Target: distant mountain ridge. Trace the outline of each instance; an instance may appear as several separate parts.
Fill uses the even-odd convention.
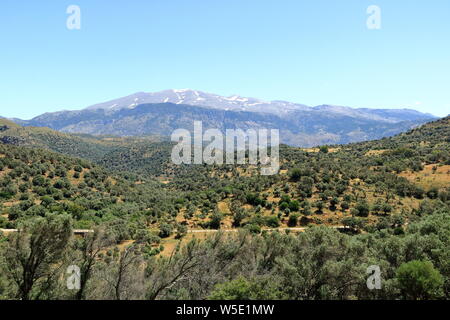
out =
[[[254,98],[244,97],[237,95],[226,97],[215,94],[189,89],[173,89],[163,91],[146,93],[140,92],[124,97],[93,105],[86,108],[88,110],[96,110],[100,109],[114,111],[125,109],[132,109],[141,104],[170,103],[177,104],[198,106],[229,111],[242,111],[275,114],[279,116],[289,115],[293,112],[298,111],[311,111],[316,110],[320,111],[338,113],[352,116],[356,116],[374,120],[382,120],[396,122],[408,120],[411,121],[420,120],[425,117],[436,118],[430,114],[426,114],[410,109],[386,109],[352,108],[343,106],[323,105],[313,107],[302,104],[279,100],[271,101],[265,101]]]
[[[154,135],[169,135],[177,128],[191,129],[195,120],[203,121],[204,128],[217,128],[222,130],[237,128],[244,129],[255,128],[280,129],[281,141],[289,145],[307,147],[323,144],[338,144],[371,140],[394,135],[435,119],[432,115],[408,109],[355,109],[341,106],[323,105],[314,107],[283,101],[266,102],[258,99],[238,96],[225,97],[184,88],[183,90],[168,90],[152,93],[139,93],[98,104],[76,111],[63,111],[43,114],[30,120],[13,119],[16,123],[27,126],[49,127],[62,132],[125,136]]]
[[[242,111],[279,114],[280,112],[283,114],[296,110],[307,110],[309,107],[299,104],[282,101],[274,101],[268,102],[253,98],[242,97],[237,95],[225,97],[215,94],[207,93],[200,91],[188,89],[173,89],[150,93],[140,92],[121,98],[94,105],[87,108],[89,110],[94,110],[99,109],[116,111],[122,109],[132,109],[141,104],[160,103],[168,103],[198,106],[229,111]]]

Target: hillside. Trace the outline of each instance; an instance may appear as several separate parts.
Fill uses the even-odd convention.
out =
[[[84,159],[70,157],[36,147],[53,145],[38,140],[52,141],[61,134],[48,129],[45,135],[35,135],[34,128],[22,128],[4,124],[1,130],[16,132],[16,139],[2,139],[0,146],[0,228],[18,228],[25,232],[0,234],[0,297],[38,298],[95,299],[234,299],[234,287],[249,286],[245,294],[258,299],[387,299],[448,298],[450,289],[448,261],[450,196],[450,117],[428,124],[401,135],[376,141],[311,149],[281,146],[282,169],[278,176],[260,176],[257,167],[247,165],[233,166],[173,166],[163,153],[144,154],[145,143],[137,149],[135,141],[129,146],[125,140],[117,140],[125,149],[113,151],[116,171],[107,170]],[[49,254],[46,267],[49,277],[35,282],[29,291],[19,290],[14,281],[22,279],[27,270],[19,254],[27,255],[35,249]],[[402,271],[411,268],[426,268],[437,275],[432,289],[416,293],[401,285]],[[61,287],[65,265],[83,265],[88,285],[79,291],[56,290],[46,284]],[[384,286],[375,292],[366,289],[366,267],[374,264],[382,266]],[[96,230],[82,238],[70,237],[70,228]],[[24,132],[29,132],[27,146],[14,146]],[[90,138],[67,135],[64,144]],[[170,143],[149,144],[169,151]],[[60,260],[62,252],[71,259]],[[115,290],[111,283],[119,283]]]
[[[26,145],[45,147],[71,155],[81,148],[76,142],[81,141],[82,150],[96,150],[95,157],[89,152],[84,152],[84,157],[123,176],[137,177],[146,182],[133,187],[139,194],[147,183],[169,197],[178,198],[177,211],[159,213],[170,223],[179,222],[191,228],[210,228],[209,223],[228,228],[244,225],[264,227],[304,225],[313,224],[342,225],[343,221],[363,227],[372,226],[380,220],[397,216],[403,218],[421,209],[422,203],[428,199],[446,198],[449,164],[449,118],[445,118],[398,136],[376,141],[330,147],[329,152],[310,149],[303,149],[281,146],[281,175],[267,177],[259,176],[257,167],[245,165],[235,166],[225,165],[219,166],[173,165],[170,161],[171,144],[167,142],[138,141],[120,138],[104,141],[100,139],[80,137],[39,128],[22,128],[16,125],[3,130],[4,136],[13,137]],[[4,148],[14,148],[26,153],[29,149],[5,145]],[[17,193],[15,200],[20,202],[21,193]],[[69,166],[66,171],[74,170]],[[46,135],[40,135],[42,129]],[[55,140],[62,142],[56,145]]]
[[[175,197],[163,189],[161,184],[157,182],[138,180],[127,174],[115,174],[82,159],[68,157],[45,150],[0,144],[0,228],[14,228],[24,221],[51,212],[60,214],[67,213],[74,219],[75,226],[82,229],[91,228],[97,225],[111,225],[111,229],[119,228],[118,232],[122,232],[119,240],[134,238],[136,233],[140,230],[146,234],[148,225],[157,221],[156,212],[170,213],[175,209]]]
[[[114,159],[116,154],[120,154],[128,150],[139,148],[139,146],[145,146],[147,155],[150,149],[157,146],[167,139],[162,137],[154,136],[130,138],[123,138],[111,136],[95,136],[84,134],[77,135],[64,133],[44,127],[23,127],[11,121],[4,119],[0,119],[0,141],[4,144],[36,148],[42,148],[70,156],[81,158],[108,166],[108,162],[117,169],[121,162],[120,159]],[[111,159],[112,156],[114,161],[109,162],[105,159]],[[157,168],[155,163],[151,168]],[[167,150],[171,145],[167,144]]]

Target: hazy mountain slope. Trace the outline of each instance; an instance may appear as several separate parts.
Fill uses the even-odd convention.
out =
[[[166,141],[167,139],[155,136],[139,137],[115,137],[101,136],[79,135],[64,133],[43,127],[23,127],[15,123],[4,119],[0,119],[0,144],[37,149],[45,149],[69,156],[85,159],[102,165],[107,168],[122,172],[131,170],[139,173],[162,174],[167,166],[167,163],[170,159],[172,144]],[[137,170],[139,168],[143,170]]]
[[[385,120],[373,119],[367,116],[360,116],[343,112],[332,112],[319,109],[291,110],[289,117],[283,117],[268,113],[260,113],[244,111],[234,111],[215,109],[181,104],[165,103],[158,104],[145,104],[130,108],[123,108],[115,110],[109,110],[98,108],[93,108],[77,111],[67,111],[44,114],[21,124],[36,126],[44,126],[65,132],[101,135],[137,136],[142,135],[161,135],[168,136],[175,130],[179,128],[192,129],[194,120],[203,121],[204,128],[217,128],[223,130],[230,128],[237,128],[244,129],[255,128],[280,129],[281,141],[289,145],[307,147],[322,144],[333,144],[353,142],[376,139],[400,133],[431,119],[427,118],[396,122]]]
[[[348,146],[353,148],[355,146],[373,150],[379,150],[399,148],[404,148],[419,149],[423,150],[423,154],[433,157],[433,149],[441,149],[440,154],[445,156],[450,157],[450,116],[448,116],[422,125],[413,129],[391,137],[379,140],[363,142],[349,145]]]
[[[158,137],[126,138],[102,137],[98,137],[87,135],[78,135],[60,132],[44,127],[23,127],[15,123],[5,119],[0,119],[0,141],[4,144],[48,149],[57,152],[67,155],[86,159],[97,162],[104,158],[107,154],[113,151],[130,146],[135,142],[144,141],[149,144],[162,140]]]

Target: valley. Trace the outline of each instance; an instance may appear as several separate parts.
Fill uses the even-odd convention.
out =
[[[367,265],[354,262],[350,244],[356,241],[363,252],[358,259],[378,259],[365,250],[375,250],[380,257],[387,253],[377,246],[388,246],[391,241],[406,241],[427,224],[449,219],[450,118],[446,117],[390,138],[365,142],[305,149],[280,145],[280,173],[272,176],[260,176],[260,165],[217,165],[173,164],[169,156],[174,144],[163,137],[126,137],[75,135],[37,127],[23,127],[6,120],[0,120],[0,191],[0,229],[6,229],[2,242],[5,250],[10,250],[5,239],[17,236],[8,229],[36,228],[40,221],[49,220],[48,228],[52,228],[54,221],[65,221],[74,229],[92,230],[92,233],[63,244],[69,254],[79,254],[79,245],[94,246],[96,277],[89,282],[103,288],[101,295],[109,296],[103,276],[130,258],[129,278],[143,277],[158,287],[142,291],[134,280],[129,283],[135,289],[130,297],[139,298],[145,293],[151,298],[173,299],[188,286],[192,290],[188,297],[193,299],[217,296],[221,282],[251,281],[252,285],[275,285],[277,297],[300,298],[277,285],[287,285],[282,278],[284,264],[271,259],[295,259],[284,249],[302,244],[303,259],[312,259],[314,238],[319,236],[322,250],[338,250],[325,259],[343,259],[354,265],[356,274],[347,276],[358,277],[357,269]],[[167,287],[171,277],[180,272],[187,281],[208,281],[206,292],[180,281],[175,292]],[[447,277],[445,259],[435,260],[435,254],[420,246],[415,256],[434,260],[443,277]],[[192,271],[204,263],[211,266],[211,278],[196,278]],[[353,293],[362,298],[368,294],[352,285],[334,297],[349,298]],[[386,256],[384,261],[394,282],[397,265]],[[245,266],[254,263],[264,271],[249,274]],[[147,276],[135,271],[145,265],[152,270]],[[226,266],[240,269],[238,278],[226,274],[233,271]],[[258,298],[274,298],[270,294],[257,291]],[[398,294],[386,288],[382,297]],[[267,279],[270,273],[275,272],[276,284]],[[259,254],[245,263],[241,259],[250,259],[252,250]],[[441,222],[439,228],[448,228],[449,222]],[[447,239],[441,237],[439,241],[446,247]],[[79,256],[79,264],[90,256]],[[49,236],[58,229],[45,231]],[[194,264],[186,270],[184,263]]]

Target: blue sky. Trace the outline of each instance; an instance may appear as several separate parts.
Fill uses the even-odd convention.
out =
[[[355,107],[412,108],[442,116],[450,114],[450,1],[446,0],[307,0],[155,0],[149,1],[63,0],[1,0],[0,5],[0,115],[27,119],[42,113],[64,109],[79,109],[89,105],[141,91],[156,91],[173,88],[188,88],[225,95],[236,94],[270,100],[286,100],[310,105],[333,104]],[[73,4],[81,8],[81,30],[66,29],[67,7]],[[368,5],[378,5],[381,10],[381,30],[369,30],[366,25]]]

